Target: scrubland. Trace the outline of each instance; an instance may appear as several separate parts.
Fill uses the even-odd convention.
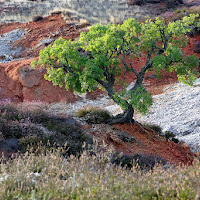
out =
[[[1,102],[1,121],[0,125],[2,137],[7,139],[14,137],[18,139],[19,143],[16,152],[9,158],[5,154],[1,157],[0,172],[0,199],[50,199],[54,200],[59,199],[199,199],[200,175],[200,166],[199,161],[195,160],[192,166],[174,166],[167,162],[165,165],[157,164],[150,166],[151,160],[146,159],[145,162],[137,162],[142,157],[138,157],[130,167],[129,163],[122,165],[123,160],[118,162],[113,162],[113,149],[103,151],[102,149],[107,149],[106,145],[100,148],[97,142],[91,138],[76,125],[73,121],[66,117],[61,117],[53,115],[46,104],[30,103],[15,105],[9,102]]]

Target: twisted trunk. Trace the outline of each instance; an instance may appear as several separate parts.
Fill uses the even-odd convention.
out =
[[[117,97],[113,90],[114,82],[115,84],[115,78],[113,74],[111,73],[107,67],[104,68],[105,72],[105,75],[107,82],[102,81],[104,80],[97,79],[95,80],[105,88],[107,92],[109,97],[116,103],[120,106],[122,99],[119,97]],[[124,111],[124,113],[116,115],[116,116],[111,117],[111,119],[107,120],[107,122],[105,123],[111,124],[124,123],[128,123],[132,121],[133,119],[134,110],[131,104],[129,104],[129,102],[125,100],[122,100],[126,103],[127,107],[127,110]]]
[[[119,123],[130,123],[130,122],[135,120],[133,118],[134,110],[132,106],[133,105],[129,105],[127,110],[125,111],[123,112],[125,113],[119,114],[117,115],[112,117],[111,119],[107,120],[107,122],[106,123],[111,125]]]

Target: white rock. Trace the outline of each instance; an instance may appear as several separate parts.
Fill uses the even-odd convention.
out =
[[[150,112],[145,116],[136,115],[137,120],[144,123],[155,124],[160,125],[163,131],[170,131],[177,135],[177,138],[184,141],[190,145],[191,149],[195,152],[200,151],[200,145],[199,147],[200,139],[200,85],[197,85],[200,83],[200,79],[195,80],[195,86],[193,87],[178,83],[165,89],[163,94],[153,96],[154,102],[153,106],[150,108]]]

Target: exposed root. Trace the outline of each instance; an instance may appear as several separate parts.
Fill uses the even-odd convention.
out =
[[[135,130],[132,124],[132,121],[130,123],[131,128],[135,133]],[[139,139],[135,138],[136,142],[140,144],[142,143]],[[136,121],[134,120],[133,120],[134,123]],[[135,126],[135,123],[134,124]]]
[[[143,132],[147,134],[148,139],[152,138],[150,136],[150,132],[143,128],[137,121],[133,120],[133,122],[137,124]],[[132,127],[132,122],[131,124],[131,129]],[[134,130],[134,129],[133,128],[133,130]]]
[[[120,114],[119,114],[113,117],[107,121],[107,124],[111,125],[115,124],[126,123],[131,123],[129,122],[133,121],[133,117],[134,111],[132,106],[130,104],[128,108],[124,113]]]

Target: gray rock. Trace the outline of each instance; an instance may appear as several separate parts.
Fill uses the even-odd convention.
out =
[[[21,47],[19,46],[14,46],[14,42],[18,40],[24,36],[25,33],[26,35],[26,31],[22,29],[17,29],[10,32],[6,33],[2,35],[0,35],[0,63],[3,62],[11,61],[12,59],[13,54],[14,56],[18,55],[21,51]]]
[[[182,140],[189,144],[192,151],[196,152],[200,151],[200,84],[199,86],[200,79],[197,79],[193,87],[178,83],[165,89],[164,93],[159,95],[154,95],[154,105],[150,108],[150,112],[145,116],[136,115],[137,120],[143,123],[156,124],[162,128],[163,132],[168,131],[173,132],[179,140]]]

